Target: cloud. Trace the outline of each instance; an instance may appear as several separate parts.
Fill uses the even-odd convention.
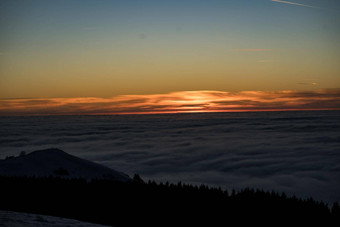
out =
[[[296,84],[305,86],[309,85],[315,86],[318,84],[316,82],[308,83],[304,82],[300,82]]]
[[[259,52],[268,51],[272,51],[272,49],[233,49],[233,51],[238,52]]]
[[[0,115],[76,115],[83,114],[87,115],[96,114],[141,114],[164,113],[180,113],[203,112],[222,112],[257,111],[292,110],[309,110],[332,109],[340,109],[340,89],[327,89],[329,90],[306,91],[247,91],[235,92],[213,91],[187,91],[175,92],[164,94],[136,95],[122,95],[111,98],[97,98],[93,97],[79,98],[62,98],[40,99],[8,99],[0,100]]]
[[[301,112],[287,112],[217,113],[146,115],[65,116],[5,117],[0,118],[0,159],[12,155],[17,155],[23,150],[28,152],[53,147],[57,147],[77,156],[88,159],[127,173],[131,176],[136,172],[146,179],[151,179],[176,182],[180,181],[199,185],[203,183],[223,187],[230,189],[235,188],[253,187],[280,191],[305,197],[312,196],[330,203],[340,200],[339,192],[340,188],[340,156],[339,111],[303,111]],[[254,91],[229,93],[215,91],[193,92],[188,92],[191,96],[220,97],[220,100],[215,100],[213,105],[286,105],[286,100],[304,97],[303,100],[315,100],[336,97],[337,91],[299,92],[266,92],[258,93]],[[161,103],[163,98],[172,100],[184,92],[177,92],[168,94],[154,95],[153,99]],[[246,97],[242,101],[225,99],[238,96]],[[120,96],[119,105],[124,100],[132,99]],[[256,95],[258,100],[249,99]],[[150,100],[146,96],[140,100]],[[137,101],[134,95],[133,104]],[[92,103],[96,103],[96,99],[92,99]],[[316,105],[322,105],[322,101]]]
[[[273,63],[278,61],[276,60],[259,60],[256,62],[261,63]]]
[[[279,0],[272,0],[270,1],[275,2],[287,4],[298,6],[313,8],[318,8],[320,7],[316,7],[314,6],[308,5],[297,3],[285,1]]]

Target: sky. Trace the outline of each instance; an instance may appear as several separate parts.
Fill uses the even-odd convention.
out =
[[[269,0],[124,0],[1,0],[0,5],[0,100],[0,115],[9,114],[115,113],[217,111],[278,109],[281,101],[281,109],[299,109],[298,100],[303,109],[339,109],[340,83],[340,2],[336,0],[293,0],[289,1]],[[292,102],[277,100],[278,94],[299,94],[299,99]],[[162,101],[158,101],[154,110],[148,101],[155,97],[163,97]],[[238,102],[222,107],[215,104],[226,100]],[[259,95],[269,97],[265,105],[257,100]],[[207,94],[222,94],[222,98],[207,97]],[[330,97],[325,104],[319,105],[325,101],[325,96]],[[245,93],[254,95],[244,99]],[[169,105],[168,100],[173,101],[174,105]],[[106,105],[113,102],[120,105]],[[122,98],[126,101],[122,107]],[[187,100],[196,99],[195,103]],[[178,109],[178,102],[183,104]]]

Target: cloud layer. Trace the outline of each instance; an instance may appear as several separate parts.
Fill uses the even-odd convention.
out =
[[[211,113],[181,114],[145,115],[65,116],[0,117],[0,159],[12,155],[18,155],[23,149],[27,152],[54,147],[59,148],[74,155],[94,161],[131,175],[138,172],[143,178],[174,182],[181,181],[198,185],[202,183],[230,188],[254,187],[280,191],[304,197],[310,196],[328,202],[340,201],[340,111],[290,111],[284,112]]]
[[[164,113],[180,113],[203,112],[220,112],[253,111],[297,110],[317,110],[340,109],[340,89],[327,89],[329,90],[307,91],[249,91],[235,92],[213,91],[190,91],[174,92],[166,94],[134,95],[123,95],[110,98],[96,98],[92,97],[86,98],[60,98],[38,99],[10,99],[0,100],[0,115],[44,115],[103,114]]]

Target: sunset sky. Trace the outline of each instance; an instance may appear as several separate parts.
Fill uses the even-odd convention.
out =
[[[189,112],[202,111],[236,111],[290,109],[340,109],[340,0],[293,0],[289,1],[269,0],[83,0],[1,0],[0,8],[0,115],[13,114],[71,114]]]

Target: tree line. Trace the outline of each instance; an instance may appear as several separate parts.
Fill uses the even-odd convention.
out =
[[[238,191],[230,191],[204,185],[197,186],[180,183],[157,183],[153,181],[145,182],[139,175],[135,175],[132,181],[124,183],[108,180],[102,180],[68,179],[52,177],[43,178],[25,177],[0,177],[0,209],[57,216],[113,226],[228,226],[232,223],[273,225],[285,223],[314,223],[327,224],[340,223],[340,209],[339,204],[335,203],[331,206],[313,199],[303,199],[281,193],[246,188]]]

